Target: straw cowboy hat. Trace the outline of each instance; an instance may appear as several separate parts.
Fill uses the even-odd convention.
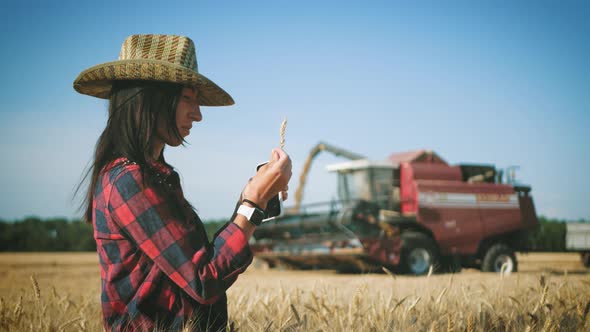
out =
[[[73,84],[74,89],[80,93],[108,100],[111,90],[112,82],[116,80],[144,80],[180,83],[197,87],[199,94],[200,105],[207,106],[221,106],[234,104],[232,97],[225,91],[213,82],[198,72],[194,43],[190,38],[183,36],[151,34],[138,34],[127,37],[123,43],[118,60],[97,65],[82,71],[75,80]]]

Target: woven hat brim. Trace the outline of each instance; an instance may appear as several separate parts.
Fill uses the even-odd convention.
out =
[[[104,63],[89,68],[80,73],[74,81],[73,86],[76,91],[80,93],[104,99],[108,99],[110,94],[113,80],[146,80],[178,83],[196,86],[199,93],[199,104],[203,106],[222,106],[233,105],[234,101],[229,94],[212,81],[203,75],[185,67],[165,61],[146,59],[135,59],[131,60],[121,60]]]

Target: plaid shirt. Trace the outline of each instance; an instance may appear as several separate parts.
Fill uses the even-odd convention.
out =
[[[105,166],[95,188],[93,204],[93,225],[101,269],[103,325],[107,331],[136,330],[150,330],[160,323],[178,330],[191,319],[198,320],[197,331],[207,327],[224,328],[227,323],[227,301],[225,291],[252,262],[252,254],[243,231],[231,220],[217,234],[210,244],[201,220],[189,206],[184,207],[187,216],[186,220],[181,220],[172,199],[163,197],[150,185],[144,187],[138,165],[124,158],[118,158]],[[153,164],[164,184],[170,186],[172,192],[180,202],[185,202],[176,171],[159,162]]]

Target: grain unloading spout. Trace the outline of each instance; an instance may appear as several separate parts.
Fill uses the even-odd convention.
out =
[[[300,209],[303,196],[303,192],[306,181],[307,175],[314,159],[320,152],[325,151],[330,152],[337,156],[341,156],[350,159],[355,160],[360,159],[364,159],[365,157],[359,154],[345,150],[323,142],[319,142],[318,144],[311,149],[309,154],[304,165],[302,172],[299,179],[299,185],[296,192],[295,197],[295,204],[293,208],[294,213],[300,212]]]

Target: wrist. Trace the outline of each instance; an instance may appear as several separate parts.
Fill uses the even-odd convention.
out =
[[[248,240],[250,239],[253,234],[255,230],[256,226],[250,222],[242,215],[238,215],[234,221],[232,222],[235,224],[240,228],[245,235]]]
[[[267,203],[261,200],[257,199],[250,198],[246,196],[245,195],[242,199],[241,203],[250,207],[252,207],[257,208],[262,210],[266,210],[267,204]]]
[[[258,207],[263,210],[265,210],[267,205],[267,201],[263,199],[261,195],[257,194],[255,190],[253,190],[250,188],[245,188],[241,195],[241,200],[240,198],[241,203],[251,207]],[[250,203],[244,202],[244,199],[248,200],[253,203]]]
[[[255,226],[259,226],[263,221],[266,216],[266,211],[253,202],[245,198],[240,205],[237,210],[237,214],[243,216],[250,222]]]

